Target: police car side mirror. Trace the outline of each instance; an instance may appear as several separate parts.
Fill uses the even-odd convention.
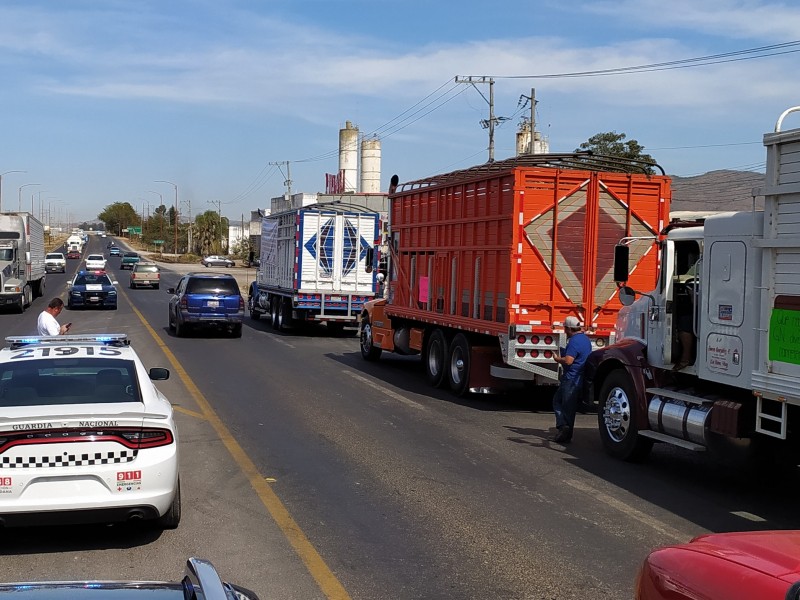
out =
[[[170,374],[168,369],[164,368],[151,368],[148,373],[151,380],[165,380],[169,379]]]

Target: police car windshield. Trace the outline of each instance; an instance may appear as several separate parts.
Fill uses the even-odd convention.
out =
[[[141,402],[133,361],[108,358],[45,358],[0,364],[0,407],[135,402]],[[74,354],[86,354],[90,347],[34,347],[17,350],[19,358],[41,355],[48,351],[56,354],[74,350]],[[119,352],[113,349],[93,347],[93,354],[104,351]]]
[[[75,281],[75,285],[99,284],[104,285],[112,285],[110,280],[106,274],[87,273],[78,276]]]

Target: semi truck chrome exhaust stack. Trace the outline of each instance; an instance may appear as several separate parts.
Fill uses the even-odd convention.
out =
[[[654,396],[649,403],[648,412],[648,417],[651,429],[658,432],[702,445],[707,445],[706,435],[706,426],[710,411],[710,406],[691,404],[676,400],[663,399],[659,396]]]

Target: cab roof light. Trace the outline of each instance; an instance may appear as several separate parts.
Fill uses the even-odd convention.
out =
[[[106,345],[121,346],[127,346],[131,344],[127,334],[73,334],[71,335],[47,336],[10,336],[5,338],[5,341],[10,344],[12,348],[18,348],[31,345],[50,344],[66,345],[84,343],[101,343]]]

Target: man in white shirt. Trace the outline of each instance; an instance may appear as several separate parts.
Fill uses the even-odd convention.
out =
[[[37,325],[38,331],[38,335],[43,336],[54,336],[66,334],[71,326],[71,323],[61,326],[55,318],[62,312],[64,306],[63,301],[59,298],[55,298],[48,303],[48,307],[39,314]]]

